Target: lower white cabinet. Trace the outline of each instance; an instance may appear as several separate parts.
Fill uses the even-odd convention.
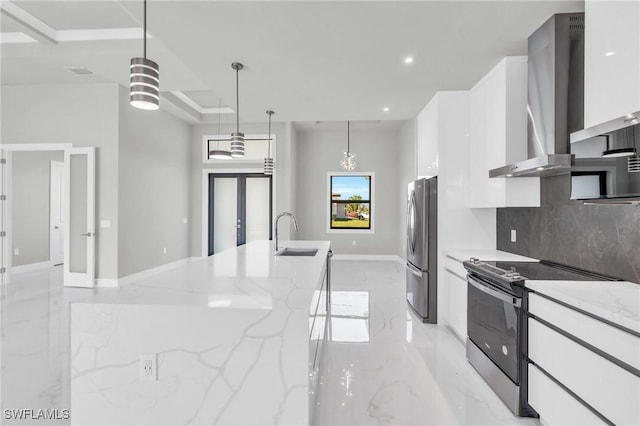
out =
[[[529,298],[528,341],[528,358],[534,365],[529,365],[528,401],[547,424],[599,424],[603,422],[596,413],[615,424],[640,424],[640,378],[635,367],[623,360],[634,357],[634,352],[624,354],[624,347],[612,340],[609,344],[603,331],[611,327],[598,319],[580,313],[566,306],[532,293]],[[628,340],[638,342],[637,337],[628,332]],[[637,354],[638,347],[629,346],[629,348]],[[626,332],[617,328],[611,332],[622,333]],[[555,383],[547,375],[563,385]],[[590,330],[585,329],[584,325],[589,326]]]
[[[445,286],[444,290],[446,294],[446,306],[444,318],[446,323],[463,342],[466,341],[467,333],[467,292],[466,271],[461,262],[446,256],[444,272],[445,276],[444,282]]]
[[[604,425],[606,423],[587,408],[579,401],[552,380],[533,364],[529,364],[528,369],[528,398],[529,404],[537,410],[540,415],[541,422],[546,425]]]

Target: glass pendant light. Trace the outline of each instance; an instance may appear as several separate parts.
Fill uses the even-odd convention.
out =
[[[209,150],[209,159],[231,160],[231,152],[226,150],[221,150],[219,147],[220,140],[215,140],[216,144],[215,149],[210,149],[209,144],[212,140],[207,140],[207,147]],[[222,101],[219,98],[218,117],[218,135],[220,135],[221,123],[221,116],[220,114]]]
[[[271,131],[271,118],[274,113],[271,109],[266,111],[269,117],[268,134],[268,147],[267,158],[264,159],[264,175],[272,175],[274,170],[274,161],[271,155],[271,142],[272,138]]]
[[[243,64],[235,62],[230,66],[236,71],[236,132],[231,132],[231,156],[235,158],[241,158],[245,156],[245,144],[244,133],[239,132],[239,71],[243,69]]]
[[[143,27],[143,57],[136,57],[131,59],[130,68],[130,104],[137,108],[147,110],[155,110],[159,109],[159,67],[157,63],[147,58],[146,53],[147,26],[146,22],[147,18],[147,1],[144,0]]]
[[[355,159],[356,155],[350,151],[350,123],[348,120],[347,125],[348,123],[347,136],[348,136],[347,141],[347,150],[348,151],[344,152],[344,157],[340,164],[345,170],[350,171],[354,170],[356,167],[356,163]]]

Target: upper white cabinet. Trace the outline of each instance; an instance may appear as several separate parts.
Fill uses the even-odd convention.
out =
[[[489,170],[527,159],[527,123],[526,119],[527,95],[527,56],[505,58],[497,65],[470,90],[469,195],[470,207],[482,208],[495,207],[527,207],[540,205],[540,185],[539,178],[489,178]]]
[[[588,128],[640,110],[640,0],[613,1],[587,0],[585,4],[585,102],[584,127]]]
[[[418,177],[431,176],[438,176],[439,153],[438,148],[438,111],[437,94],[427,105],[417,117],[416,130],[417,137],[416,150],[416,168]]]

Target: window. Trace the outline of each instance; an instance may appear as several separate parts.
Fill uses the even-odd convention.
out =
[[[328,222],[328,232],[373,232],[374,211],[373,206],[374,178],[373,173],[328,173],[328,203],[329,207]]]

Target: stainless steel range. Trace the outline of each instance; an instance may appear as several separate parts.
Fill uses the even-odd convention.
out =
[[[467,326],[468,336],[466,347],[468,360],[502,400],[516,415],[537,417],[537,413],[527,404],[527,317],[528,303],[527,292],[524,287],[527,280],[584,281],[608,281],[612,278],[546,261],[534,262],[517,262],[483,261],[472,258],[463,263],[468,272]]]

